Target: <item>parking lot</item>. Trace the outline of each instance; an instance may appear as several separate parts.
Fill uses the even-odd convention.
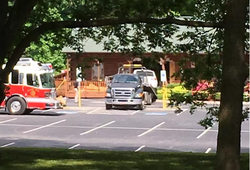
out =
[[[123,110],[119,109],[109,110],[105,110],[103,100],[82,100],[82,107],[78,107],[71,99],[67,108],[60,110],[35,111],[29,115],[9,115],[3,112],[0,115],[0,147],[53,147],[73,149],[106,149],[110,150],[143,151],[173,151],[196,152],[205,152],[207,153],[216,151],[217,123],[211,128],[205,129],[196,123],[206,115],[205,110],[198,110],[194,115],[190,115],[187,107],[183,107],[183,111],[179,113],[175,113],[175,109],[161,109],[161,103],[156,103],[146,108],[142,111],[138,110]],[[242,124],[241,142],[242,152],[249,152],[249,122],[247,121]]]

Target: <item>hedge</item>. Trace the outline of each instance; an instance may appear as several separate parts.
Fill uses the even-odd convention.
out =
[[[174,83],[172,84],[168,84],[167,89],[167,95],[168,99],[176,100],[178,97],[178,101],[184,101],[190,97],[191,99],[192,95],[191,90],[189,90],[183,87],[184,86],[178,83]],[[219,101],[221,97],[221,93],[220,92],[214,93],[216,94],[212,96],[211,97],[207,91],[199,91],[197,94],[198,100],[208,100],[210,97],[212,100],[216,100]],[[157,95],[158,99],[162,100],[162,88],[158,88],[157,91]],[[249,102],[249,95],[246,91],[243,96],[243,101]]]

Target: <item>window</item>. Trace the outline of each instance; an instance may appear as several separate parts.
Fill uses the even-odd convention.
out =
[[[27,76],[27,85],[34,86],[38,87],[39,85],[38,79],[37,75],[29,74],[25,75]]]
[[[27,85],[33,85],[33,81],[32,74],[27,74]]]
[[[92,80],[98,80],[98,73],[99,75],[99,80],[104,80],[104,67],[102,63],[100,63],[99,66],[96,64],[95,63],[92,67]]]
[[[43,88],[54,88],[55,87],[53,74],[51,73],[42,73],[44,74],[40,74],[41,83]]]
[[[24,75],[25,74],[21,73],[19,75],[19,84],[23,84]]]
[[[150,71],[136,71],[136,75],[137,74],[140,76],[154,76],[154,73]]]
[[[11,83],[14,84],[18,84],[18,72],[19,74],[18,70],[13,70],[11,76]]]
[[[140,81],[140,80],[137,76],[131,75],[127,75],[117,74],[119,75],[115,75],[112,81],[112,83],[139,83]]]

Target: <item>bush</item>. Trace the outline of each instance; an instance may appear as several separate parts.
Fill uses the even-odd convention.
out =
[[[171,90],[170,94],[169,99],[172,104],[173,101],[176,105],[182,102],[186,101],[188,101],[186,102],[191,101],[192,97],[192,94],[190,90],[188,90],[181,85],[175,87]]]
[[[183,101],[187,99],[187,98],[191,98],[192,96],[191,91],[186,89],[187,88],[185,88],[180,84],[174,83],[176,84],[169,84],[167,87],[167,96],[168,100],[173,101]],[[158,99],[162,100],[162,88],[159,88],[157,91],[157,95]]]
[[[184,86],[178,83],[171,83],[173,84],[168,84],[167,89],[167,94],[168,100],[173,101],[187,101],[187,102],[193,98],[191,97],[193,97],[197,100],[208,100],[210,97],[209,93],[206,91],[198,91],[195,96],[193,96],[192,95],[191,91],[184,88]],[[211,99],[219,101],[221,98],[221,94],[222,93],[218,92],[211,96]],[[161,100],[162,100],[162,89],[160,86],[157,90],[157,98]],[[243,101],[248,102],[250,101],[249,93],[245,92],[243,96]]]
[[[249,99],[250,99],[249,93],[248,92],[244,92],[243,97],[243,101],[248,102],[250,101]]]
[[[209,98],[209,93],[206,91],[199,91],[193,95],[196,100],[208,100]]]
[[[221,98],[221,93],[219,92],[215,94],[215,100],[220,100]]]
[[[181,86],[181,84],[179,83],[170,83],[172,84],[168,84],[167,87],[167,88],[172,89],[176,87]]]

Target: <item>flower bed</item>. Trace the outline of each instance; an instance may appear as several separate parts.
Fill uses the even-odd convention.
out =
[[[205,89],[199,90],[194,92],[194,90],[189,90],[183,87],[183,85],[179,84],[169,84],[167,87],[167,96],[168,100],[173,100],[184,101],[189,99],[189,97],[191,101],[191,97],[195,94],[196,94],[197,100],[211,100],[220,101],[221,95],[221,94],[222,93],[218,92],[213,95],[209,95],[208,91]],[[243,95],[243,101],[248,102],[250,101],[249,99],[250,97],[249,93],[248,88],[244,88],[246,89]],[[162,100],[162,88],[158,88],[157,91],[157,96],[159,100]]]
[[[178,84],[169,84],[167,87],[167,97],[168,99],[183,98],[187,97],[192,95],[190,90],[187,90],[187,89],[182,86],[184,85]],[[158,88],[157,91],[157,95],[158,99],[162,100],[162,88]]]

